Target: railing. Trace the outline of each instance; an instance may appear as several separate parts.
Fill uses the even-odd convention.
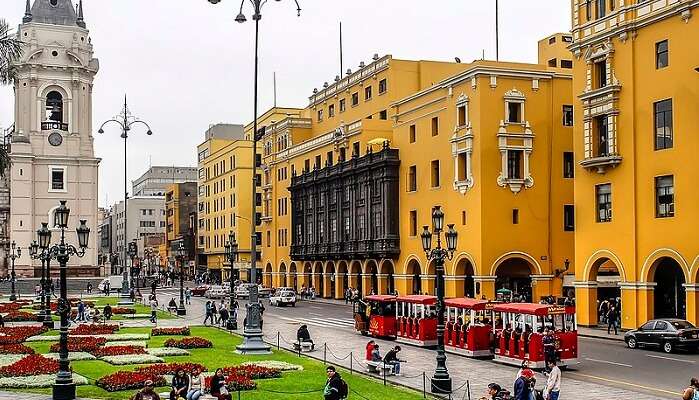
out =
[[[68,124],[66,123],[51,121],[44,121],[46,122],[41,122],[41,129],[44,130],[55,130],[68,131]]]

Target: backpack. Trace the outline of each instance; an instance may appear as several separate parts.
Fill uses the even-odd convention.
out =
[[[699,400],[699,389],[695,388],[693,388],[693,395],[691,399],[689,400]]]
[[[340,378],[339,389],[339,398],[342,399],[346,399],[348,396],[348,386],[344,379]]]
[[[496,394],[495,399],[498,400],[511,400],[512,398],[510,392],[507,390],[504,389],[502,390]]]

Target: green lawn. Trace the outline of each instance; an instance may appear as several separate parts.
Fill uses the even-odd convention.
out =
[[[295,355],[285,351],[274,351],[272,355],[262,356],[242,356],[234,353],[235,346],[241,342],[241,338],[229,334],[219,329],[208,327],[191,327],[192,335],[206,338],[212,341],[215,346],[211,349],[191,349],[191,356],[179,357],[165,357],[166,362],[195,362],[203,364],[211,371],[221,367],[240,364],[245,361],[264,360],[277,360],[304,366],[304,371],[284,372],[281,379],[257,380],[258,391],[241,392],[241,399],[289,399],[321,399],[325,378],[324,365],[320,362]],[[127,399],[135,392],[107,392],[95,386],[94,381],[102,376],[121,370],[131,370],[137,366],[114,366],[102,361],[79,361],[71,363],[74,372],[89,378],[91,385],[78,387],[77,391],[78,397],[108,399]],[[349,371],[339,370],[350,387],[350,398],[361,398],[352,391],[359,393],[365,398],[371,400],[393,399],[400,398],[401,400],[422,399],[423,394],[400,387],[384,386],[380,381],[364,377],[356,373],[352,376]],[[149,347],[161,347],[170,336],[160,336],[149,339]],[[37,352],[46,353],[51,343],[31,342],[29,346],[33,347]],[[118,333],[149,333],[151,328],[123,328]],[[31,392],[50,393],[51,389],[38,389]],[[162,388],[157,392],[165,392],[168,388]],[[308,394],[300,392],[314,391]]]

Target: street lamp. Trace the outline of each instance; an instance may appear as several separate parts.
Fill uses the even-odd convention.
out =
[[[103,134],[105,126],[110,123],[116,123],[121,129],[121,136],[124,140],[124,197],[123,240],[123,279],[120,299],[118,304],[128,306],[133,304],[130,297],[129,278],[125,265],[127,257],[127,221],[128,217],[127,210],[128,191],[127,184],[127,145],[128,133],[134,125],[141,124],[148,129],[146,134],[150,136],[153,132],[147,123],[138,119],[132,115],[128,109],[125,95],[122,113],[118,116],[104,122],[97,133]]]
[[[180,300],[179,305],[177,309],[177,315],[182,316],[186,315],[186,312],[184,300],[184,265],[187,258],[187,251],[183,242],[181,240],[177,249],[177,257],[180,263],[180,269],[179,273],[180,277]]]
[[[234,303],[235,302],[234,293],[235,287],[234,283],[235,278],[234,273],[234,265],[237,261],[238,255],[238,244],[236,240],[234,231],[230,231],[228,240],[224,246],[225,250],[225,255],[230,265],[230,287],[229,310],[229,318],[227,324],[227,330],[237,330],[237,318],[233,318],[236,313]]]
[[[42,259],[40,286],[41,291],[39,295],[40,299],[40,310],[37,314],[37,318],[39,322],[44,322],[45,304],[44,288],[45,286],[45,273],[44,264]],[[34,260],[39,259],[38,252],[39,247],[37,242],[33,241],[28,247],[30,259]]]
[[[257,206],[256,202],[257,182],[256,174],[257,168],[257,142],[261,137],[258,127],[258,75],[259,59],[258,55],[259,49],[259,23],[262,17],[261,8],[268,0],[250,0],[254,10],[252,18],[255,22],[254,63],[254,112],[252,138],[253,143],[252,150],[252,185],[251,200],[252,204],[251,211],[251,246],[250,257],[251,269],[250,282],[256,283],[256,252],[257,240],[256,229],[257,221],[256,214]],[[236,346],[236,352],[242,354],[270,354],[270,346],[264,343],[260,324],[261,316],[257,285],[250,285],[248,301],[246,305],[247,311],[247,322],[244,329],[243,344]],[[240,11],[234,20],[239,23],[247,22],[243,9],[245,0],[241,0]],[[301,10],[298,0],[294,0],[297,7],[297,15],[300,16]],[[212,4],[218,4],[222,0],[207,0]],[[264,134],[264,128],[261,133]]]
[[[68,332],[70,309],[70,303],[67,298],[67,264],[71,256],[84,257],[87,248],[90,230],[86,225],[86,220],[80,220],[80,225],[76,230],[78,241],[78,248],[65,242],[65,231],[68,226],[68,220],[70,212],[65,200],[61,200],[60,205],[55,212],[55,224],[61,231],[60,243],[51,246],[51,231],[46,223],[42,223],[42,227],[37,231],[39,248],[46,253],[47,260],[56,259],[60,266],[60,296],[56,310],[60,313],[59,368],[53,388],[53,400],[73,400],[76,396],[76,386],[73,381],[68,356]]]
[[[17,301],[17,296],[15,284],[16,277],[15,268],[15,260],[21,256],[21,248],[16,246],[15,240],[10,244],[11,252],[8,257],[11,259],[11,290],[10,301]]]
[[[130,282],[131,288],[138,286],[134,284],[134,261],[137,254],[137,244],[134,239],[134,241],[128,243],[127,253],[131,261],[130,268],[129,267]],[[137,274],[136,276],[136,282],[138,281]]]
[[[441,239],[441,235],[444,225],[444,214],[439,206],[434,206],[432,213],[432,218],[433,234],[428,230],[428,226],[424,226],[421,236],[422,245],[428,261],[435,260],[436,274],[437,314],[438,321],[437,324],[437,353],[436,360],[437,364],[435,372],[431,380],[431,392],[437,394],[447,394],[452,392],[452,382],[446,364],[446,356],[444,348],[444,328],[445,310],[444,299],[445,295],[444,282],[444,264],[446,259],[452,260],[456,249],[457,239],[457,233],[454,229],[454,224],[448,224],[448,229],[445,233],[446,245],[446,249],[442,248]],[[432,239],[433,235],[437,237],[436,247],[432,250]]]

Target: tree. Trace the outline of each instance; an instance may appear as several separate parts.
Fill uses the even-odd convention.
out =
[[[4,19],[0,18],[0,85],[7,85],[13,83],[15,76],[15,69],[13,64],[20,56],[22,52],[22,42],[11,32],[8,24]],[[6,146],[0,146],[0,176],[3,176],[10,162]]]

